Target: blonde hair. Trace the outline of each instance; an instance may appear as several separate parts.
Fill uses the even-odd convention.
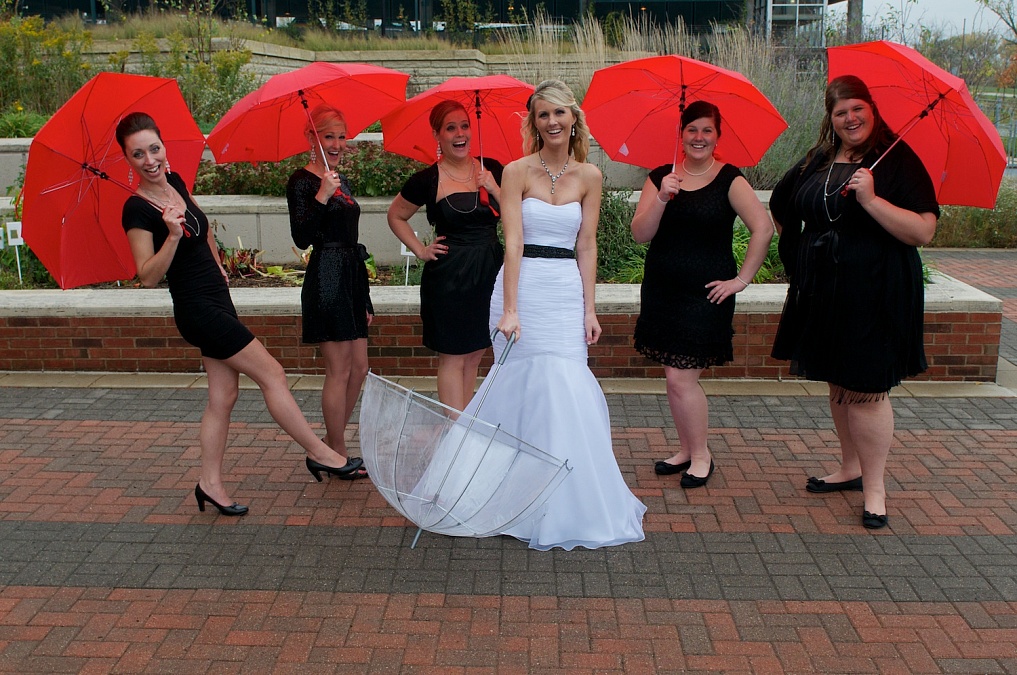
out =
[[[326,128],[334,123],[341,123],[345,128],[346,122],[343,113],[335,107],[323,103],[312,109],[310,113],[310,118],[305,126],[305,134],[310,136],[322,131]]]
[[[523,150],[528,154],[534,154],[542,148],[543,142],[535,125],[533,101],[542,100],[554,105],[568,108],[575,117],[575,124],[570,132],[569,147],[570,154],[574,154],[576,161],[584,162],[589,154],[589,129],[586,123],[585,114],[579,106],[571,89],[561,80],[546,80],[537,85],[527,104],[527,114],[523,122]]]

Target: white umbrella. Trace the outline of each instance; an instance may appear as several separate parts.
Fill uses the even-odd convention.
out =
[[[391,506],[420,528],[411,546],[415,546],[421,530],[454,536],[483,537],[498,535],[529,516],[542,505],[571,470],[567,463],[484,421],[458,411],[369,372],[361,403],[360,438],[363,460],[374,484]]]

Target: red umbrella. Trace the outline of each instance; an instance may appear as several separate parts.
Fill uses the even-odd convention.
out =
[[[460,102],[468,112],[476,115],[477,122],[474,128],[478,144],[477,151],[480,156],[492,157],[504,164],[523,156],[521,127],[526,111],[526,103],[534,90],[533,86],[506,75],[494,75],[481,77],[454,77],[415,96],[381,119],[385,150],[430,164],[436,161],[436,144],[428,118],[432,108],[441,101],[452,100]]]
[[[127,113],[141,111],[153,115],[160,129],[171,169],[192,185],[205,143],[174,79],[101,72],[76,92],[36,134],[30,147],[24,186],[23,233],[25,241],[62,288],[133,278],[136,271],[129,244],[121,223],[121,209],[134,188],[128,182],[128,166],[114,135],[117,124]]]
[[[592,134],[610,158],[620,162],[648,168],[677,163],[677,146],[680,141],[680,120],[682,112],[692,101],[705,100],[718,106],[722,117],[722,132],[715,154],[726,162],[742,167],[756,164],[788,125],[775,107],[749,80],[739,73],[676,54],[632,60],[595,71],[583,102],[583,107]]]
[[[882,116],[899,137],[907,136],[907,142],[922,160],[934,183],[939,203],[993,208],[1006,165],[1006,154],[998,132],[973,100],[963,80],[944,71],[911,48],[885,40],[828,48],[829,80],[842,75],[855,75],[866,83]]]
[[[216,125],[208,137],[208,144],[218,162],[245,162],[278,161],[308,150],[307,140],[304,133],[310,110],[323,102],[342,111],[346,121],[347,135],[353,137],[403,101],[409,75],[382,67],[357,63],[340,64],[316,62],[295,70],[273,76],[260,87],[237,102]]]

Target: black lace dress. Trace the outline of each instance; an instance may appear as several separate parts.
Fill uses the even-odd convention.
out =
[[[292,238],[299,248],[313,247],[308,264],[301,293],[304,343],[313,344],[329,341],[347,341],[364,338],[368,335],[367,312],[374,312],[370,297],[368,275],[365,263],[366,249],[358,243],[360,207],[350,194],[350,186],[344,175],[341,179],[340,192],[323,204],[314,199],[322,180],[302,167],[292,174],[286,187]]]
[[[426,206],[427,219],[435,229],[435,236],[446,236],[447,253],[425,263],[420,286],[420,312],[423,331],[422,344],[438,353],[454,355],[468,354],[491,346],[488,324],[491,299],[495,281],[503,261],[503,249],[497,237],[498,206],[492,195],[490,199],[494,210],[480,203],[476,192],[456,192],[436,202],[439,176],[438,167],[434,164],[411,176],[400,192],[404,199],[417,206]],[[500,185],[502,166],[493,159],[484,159],[484,165]]]
[[[733,278],[738,270],[732,253],[733,225],[736,215],[727,195],[732,182],[742,174],[735,166],[725,165],[711,183],[697,190],[681,190],[666,207],[646,255],[641,293],[640,314],[635,327],[635,348],[645,356],[664,365],[682,369],[696,369],[719,365],[733,360],[732,329],[735,300],[734,295],[717,305],[708,301],[706,283]],[[662,179],[671,171],[670,164],[653,170],[648,177],[659,190]]]

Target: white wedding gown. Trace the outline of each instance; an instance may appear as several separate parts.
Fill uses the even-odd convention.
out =
[[[642,518],[647,508],[628,490],[613,454],[608,410],[604,394],[587,364],[582,283],[576,259],[522,258],[519,278],[518,305],[521,339],[513,345],[505,365],[493,368],[466,411],[567,462],[572,470],[542,508],[504,533],[528,542],[531,548],[543,550],[559,547],[569,550],[577,546],[596,548],[644,540]],[[582,215],[579,201],[555,206],[531,197],[521,202],[524,243],[574,249]],[[503,313],[503,271],[499,273],[492,298],[490,319],[492,331]],[[506,346],[506,340],[499,333],[493,349],[497,360]]]

